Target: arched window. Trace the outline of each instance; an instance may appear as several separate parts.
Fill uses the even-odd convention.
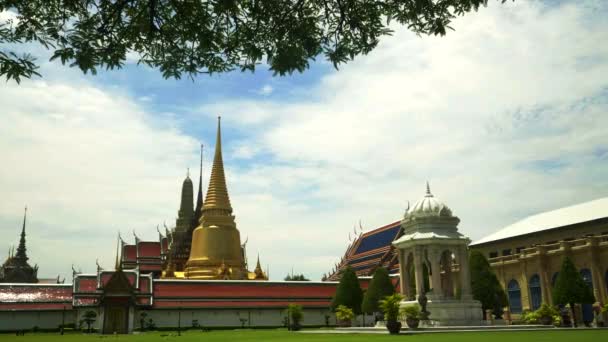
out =
[[[509,301],[510,309],[511,313],[521,313],[522,309],[521,300],[521,292],[520,287],[518,283],[514,278],[508,284],[507,289]]]
[[[593,290],[593,284],[591,271],[589,269],[585,268],[580,270],[580,273],[583,278],[584,282]]]
[[[532,310],[536,310],[540,307],[542,300],[542,296],[540,282],[540,277],[537,275],[539,274],[535,274],[530,278],[529,283],[529,287],[531,303],[531,308]]]
[[[557,280],[558,275],[559,277],[559,272],[555,272],[552,277],[551,284],[552,287],[556,287],[555,286]]]

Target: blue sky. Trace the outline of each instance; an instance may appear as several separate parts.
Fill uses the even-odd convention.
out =
[[[156,224],[174,224],[182,181],[188,168],[198,168],[198,144],[207,146],[205,180],[210,166],[217,115],[223,116],[223,143],[229,190],[242,238],[249,237],[249,256],[260,254],[262,264],[269,267],[272,279],[280,279],[293,268],[317,280],[340,258],[348,242],[348,235],[360,219],[365,231],[399,220],[406,206],[422,197],[427,179],[434,194],[461,218],[460,231],[476,240],[530,214],[608,196],[608,77],[608,27],[605,1],[576,2],[495,2],[456,21],[447,37],[419,37],[398,26],[393,37],[386,37],[374,52],[336,70],[320,58],[306,73],[276,78],[262,65],[254,74],[238,72],[180,80],[164,80],[158,71],[128,63],[124,69],[90,75],[46,61],[40,52],[43,78],[16,83],[0,83],[0,154],[6,167],[0,168],[0,187],[6,200],[0,203],[0,233],[7,249],[17,243],[23,206],[29,205],[28,240],[31,260],[40,265],[41,276],[69,275],[71,263],[88,272],[95,270],[95,258],[105,267],[112,267],[116,232],[130,238],[134,229],[140,238],[156,239]]]

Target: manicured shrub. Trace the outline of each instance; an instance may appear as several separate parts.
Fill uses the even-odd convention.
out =
[[[342,274],[334,297],[331,306],[333,310],[336,310],[338,306],[343,305],[352,309],[354,314],[357,315],[361,314],[361,306],[363,295],[358,279],[354,271],[349,267],[347,267]]]
[[[384,267],[379,267],[375,272],[368,288],[364,295],[361,308],[364,313],[371,314],[380,311],[379,302],[381,299],[394,293],[394,287],[390,279],[388,271]]]

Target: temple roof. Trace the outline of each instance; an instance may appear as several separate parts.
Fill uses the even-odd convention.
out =
[[[72,288],[71,284],[46,284],[42,285],[34,284],[0,284],[0,311],[27,310],[60,310],[64,308],[71,309],[72,295]]]
[[[492,242],[548,230],[601,219],[608,218],[608,196],[594,200],[530,216],[506,227],[496,232],[478,240],[471,244],[471,246],[484,244]]]
[[[348,247],[341,261],[329,275],[327,280],[338,280],[340,272],[348,266],[352,268],[359,277],[371,275],[378,266],[384,266],[392,273],[398,273],[396,254],[391,244],[399,235],[401,230],[400,220],[392,223],[362,234],[358,237],[356,237],[354,242]]]

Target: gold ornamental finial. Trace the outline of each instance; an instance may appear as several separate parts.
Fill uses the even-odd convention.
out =
[[[208,189],[204,203],[203,210],[212,209],[221,209],[226,210],[230,213],[232,212],[232,208],[230,202],[226,184],[222,155],[221,138],[221,117],[218,116],[218,121],[216,143],[214,157]]]

